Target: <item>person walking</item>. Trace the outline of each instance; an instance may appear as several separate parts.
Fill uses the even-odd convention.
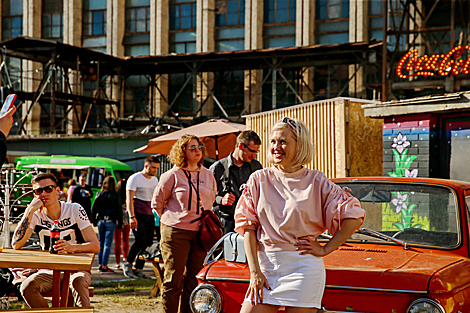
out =
[[[122,252],[123,262],[127,262],[127,260],[129,249],[129,241],[130,227],[127,213],[126,212],[126,187],[127,179],[124,178],[118,181],[117,190],[121,198],[122,206],[122,228],[120,229],[117,224],[114,235],[115,248],[114,248],[116,264],[113,267],[113,269],[117,270],[121,269],[121,239],[122,241]]]
[[[90,220],[91,220],[91,199],[93,196],[93,192],[90,186],[86,184],[87,180],[86,176],[83,173],[79,178],[79,185],[74,188],[72,195],[72,202],[80,204],[85,210]]]
[[[76,183],[75,179],[72,178],[68,180],[69,188],[67,190],[67,202],[72,202],[72,198],[73,192],[76,187]]]
[[[102,273],[110,273],[114,271],[107,267],[112,244],[115,228],[122,229],[122,207],[120,197],[116,189],[116,184],[113,176],[107,176],[103,182],[101,190],[96,196],[95,200],[92,207],[92,220],[94,225],[98,227],[100,247],[100,252],[98,253],[99,267],[99,271]]]
[[[224,233],[233,232],[235,224],[234,219],[234,211],[239,199],[241,195],[240,187],[245,184],[251,174],[257,170],[262,169],[260,162],[255,159],[257,155],[261,142],[259,136],[252,130],[240,132],[237,138],[235,149],[229,156],[218,161],[212,164],[209,169],[214,174],[217,184],[217,188],[218,192],[216,198],[213,209],[219,217],[224,227]]]
[[[199,240],[199,224],[197,220],[201,215],[203,210],[211,210],[216,194],[216,184],[213,174],[207,169],[202,166],[204,159],[207,155],[206,148],[200,139],[193,135],[183,135],[173,146],[168,157],[169,161],[175,165],[172,169],[163,174],[153,196],[152,207],[160,217],[161,236],[160,247],[164,264],[164,276],[162,288],[162,297],[163,311],[167,313],[177,313],[180,306],[180,313],[190,313],[189,300],[191,293],[197,285],[196,275],[202,268],[206,252]]]
[[[235,211],[235,230],[243,236],[246,254],[250,272],[250,281],[241,310],[242,313],[277,312],[280,306],[284,306],[287,313],[300,312],[316,313],[321,307],[321,301],[325,285],[325,268],[322,258],[332,252],[345,242],[363,223],[365,213],[358,200],[329,180],[322,172],[303,167],[313,160],[313,144],[306,125],[300,120],[286,117],[275,124],[272,130],[269,148],[271,167],[257,171],[250,176]],[[318,243],[316,236],[322,234],[326,229],[334,236],[323,246]]]
[[[135,276],[142,278],[150,278],[144,274],[142,270],[145,264],[145,260],[141,260],[137,257],[144,252],[146,248],[152,245],[154,233],[154,216],[152,212],[151,203],[153,193],[158,183],[156,175],[160,161],[156,155],[151,155],[146,157],[143,170],[130,176],[126,185],[126,201],[130,222],[130,226],[133,231],[135,237],[135,241],[130,249],[128,256],[127,261],[123,263],[123,272],[126,277],[133,278]],[[132,264],[136,261],[135,267],[135,271],[132,270]]]

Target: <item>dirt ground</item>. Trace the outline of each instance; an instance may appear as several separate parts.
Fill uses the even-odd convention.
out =
[[[159,313],[163,312],[160,300],[160,297],[150,297],[148,291],[137,291],[135,292],[123,293],[111,295],[103,295],[95,294],[91,299],[91,305],[95,308],[95,312],[110,312],[123,313],[128,312],[137,313],[146,312]],[[99,292],[99,288],[95,288],[95,292]]]

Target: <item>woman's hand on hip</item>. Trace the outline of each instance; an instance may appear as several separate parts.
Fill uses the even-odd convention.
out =
[[[249,299],[252,304],[256,305],[259,303],[263,303],[263,287],[265,287],[270,290],[271,290],[271,288],[266,278],[262,272],[258,271],[256,272],[251,272],[250,281],[250,283],[247,292],[245,296],[246,299]]]
[[[302,237],[296,239],[295,248],[296,246],[296,251],[301,251],[299,255],[311,254],[320,257],[326,256],[328,254],[324,247],[325,246],[320,245],[316,238],[312,239],[311,237]]]

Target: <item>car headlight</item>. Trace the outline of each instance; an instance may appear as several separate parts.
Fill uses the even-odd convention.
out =
[[[442,306],[434,300],[423,298],[415,300],[411,303],[406,312],[409,313],[446,313]]]
[[[212,285],[206,284],[202,284],[197,287],[192,293],[190,299],[190,306],[193,313],[218,313],[221,311],[222,303],[222,298],[216,288]]]

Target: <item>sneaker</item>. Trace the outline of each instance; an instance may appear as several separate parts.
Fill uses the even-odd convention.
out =
[[[115,270],[120,270],[121,269],[121,265],[119,264],[115,264],[112,268]]]
[[[99,265],[98,271],[101,271],[102,269],[102,265]]]
[[[123,272],[124,276],[125,276],[129,278],[134,278],[134,276],[132,272],[132,265],[129,263],[124,263],[123,266]]]
[[[108,268],[104,269],[103,267],[100,271],[102,273],[113,273],[114,271],[112,269]]]
[[[152,278],[148,276],[143,273],[143,271],[139,271],[135,270],[134,272],[134,276],[145,279],[149,279]]]

